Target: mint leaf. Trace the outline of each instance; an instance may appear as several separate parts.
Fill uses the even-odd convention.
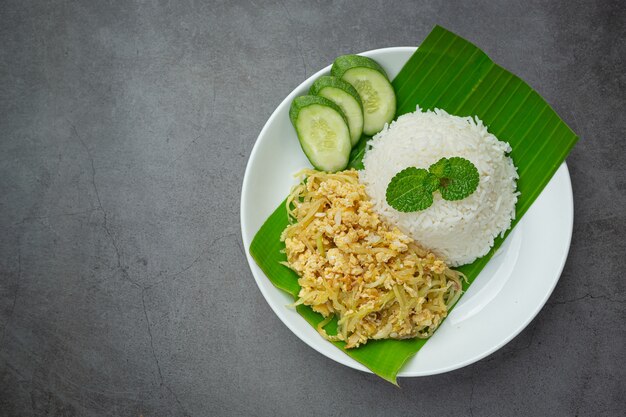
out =
[[[401,212],[407,212],[423,210],[429,207],[433,202],[433,192],[439,188],[439,181],[437,177],[426,170],[421,168],[410,167],[401,171],[394,176],[387,187],[386,194],[386,201],[392,207]]]
[[[449,158],[443,158],[428,169],[440,179],[439,191],[445,200],[454,201],[463,199],[469,196],[477,189],[479,182],[479,172],[472,162],[464,158],[458,157],[453,157]]]
[[[448,176],[450,172],[450,164],[448,158],[441,158],[439,161],[433,164],[429,168],[429,172],[439,178],[444,178]]]
[[[450,201],[461,200],[472,194],[477,189],[479,182],[479,174],[477,169],[471,161],[460,157],[453,157],[449,158],[442,158],[430,166],[428,170],[421,168],[409,167],[397,173],[391,180],[386,191],[386,201],[392,207],[401,212],[410,212],[423,210],[431,206],[433,202],[433,192],[439,190],[443,198]]]

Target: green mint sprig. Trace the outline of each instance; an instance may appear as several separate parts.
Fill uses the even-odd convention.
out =
[[[477,189],[479,181],[479,174],[477,169],[471,161],[460,157],[453,157],[449,158],[443,158],[430,166],[428,170],[421,168],[409,167],[397,173],[390,182],[386,191],[386,200],[390,206],[401,212],[410,212],[423,210],[431,206],[433,202],[433,194],[437,189],[445,200],[454,201],[461,200],[469,196]]]

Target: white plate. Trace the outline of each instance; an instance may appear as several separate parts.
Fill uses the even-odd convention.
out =
[[[492,353],[507,343],[523,330],[542,308],[552,292],[561,274],[569,249],[573,223],[573,196],[568,169],[564,163],[495,256],[477,278],[448,318],[419,352],[402,369],[398,376],[425,376],[449,371],[471,364]],[[267,218],[286,196],[294,181],[293,174],[302,168],[310,166],[302,151],[288,116],[289,107],[293,97],[306,94],[314,79],[329,72],[330,65],[310,77],[287,96],[270,117],[257,139],[246,168],[241,196],[241,224],[243,241],[247,254],[253,237]],[[369,371],[363,366],[325,340],[293,309],[285,306],[292,302],[289,296],[273,286],[248,253],[247,259],[256,282],[269,305],[290,330],[311,347],[333,360],[356,369]],[[369,51],[363,54],[378,60],[392,80],[417,48],[411,47],[395,47]]]

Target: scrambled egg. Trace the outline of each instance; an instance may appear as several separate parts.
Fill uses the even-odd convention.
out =
[[[380,219],[366,193],[363,185],[358,182],[358,172],[354,170],[331,174],[307,170],[307,180],[295,187],[288,201],[288,209],[294,222],[282,233],[289,267],[298,273],[300,288],[298,304],[306,304],[326,318],[317,329],[327,339],[346,341],[346,348],[358,347],[369,339],[429,337],[446,315],[448,310],[461,294],[460,274],[449,269],[446,264],[432,253],[421,248],[408,236]],[[338,318],[337,335],[328,335],[323,328],[335,314]]]

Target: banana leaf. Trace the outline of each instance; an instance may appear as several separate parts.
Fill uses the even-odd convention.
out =
[[[415,111],[417,104],[423,109],[439,108],[458,116],[478,116],[500,140],[508,142],[512,148],[511,156],[519,172],[518,189],[520,193],[516,208],[516,216],[509,231],[517,224],[547,184],[579,138],[538,94],[522,80],[496,64],[482,51],[471,43],[440,26],[436,26],[404,66],[392,83],[397,96],[397,116]],[[273,284],[296,298],[300,288],[295,273],[278,262],[287,260],[279,236],[288,223],[286,210],[283,203],[267,220],[255,236],[250,247],[251,255]],[[397,384],[396,377],[402,366],[428,341],[423,339],[401,340],[374,340],[356,349],[344,349],[344,342],[334,342],[337,347],[387,381]],[[487,255],[459,268],[468,278],[464,290],[472,283],[508,235],[496,240],[494,246]],[[368,138],[363,137],[351,154],[350,167],[360,169]],[[301,304],[297,311],[314,327],[323,317]],[[325,328],[330,335],[336,330],[336,323],[331,323]]]

